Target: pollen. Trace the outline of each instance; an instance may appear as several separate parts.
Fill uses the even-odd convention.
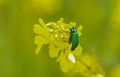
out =
[[[58,38],[58,34],[53,35],[56,37],[54,38]]]
[[[53,29],[49,29],[50,33],[51,32],[55,31]]]
[[[97,74],[96,77],[105,77],[101,74]]]
[[[62,33],[60,36],[62,39],[64,37]]]

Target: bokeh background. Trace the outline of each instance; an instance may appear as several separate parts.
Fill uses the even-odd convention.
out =
[[[32,30],[35,23],[38,23],[38,19],[41,18],[46,22],[55,21],[62,17],[64,18],[66,23],[73,21],[77,22],[77,25],[83,24],[82,36],[80,38],[80,43],[83,48],[83,52],[90,52],[91,48],[94,48],[99,61],[105,72],[108,77],[119,77],[120,71],[120,0],[0,0],[0,77],[80,77],[80,75],[73,74],[67,73],[63,73],[60,69],[59,63],[56,62],[56,59],[51,59],[48,54],[48,50],[47,46],[43,46],[41,51],[39,55],[35,55],[34,51],[36,46],[35,46],[33,41],[35,35]]]

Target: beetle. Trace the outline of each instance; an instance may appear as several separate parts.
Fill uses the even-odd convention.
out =
[[[69,40],[69,44],[73,43],[72,44],[71,51],[75,50],[78,45],[79,41],[78,33],[76,27],[72,27],[71,29],[70,27],[70,33]]]

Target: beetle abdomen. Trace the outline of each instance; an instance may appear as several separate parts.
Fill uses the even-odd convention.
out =
[[[79,41],[78,37],[78,33],[73,33],[72,40],[72,48],[71,49],[72,51],[75,50],[75,49],[78,45]]]

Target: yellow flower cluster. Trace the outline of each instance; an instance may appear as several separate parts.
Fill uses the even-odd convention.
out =
[[[56,22],[50,22],[46,24],[44,22],[40,17],[39,22],[39,24],[35,24],[33,29],[34,33],[38,34],[37,35],[35,38],[35,43],[37,46],[36,51],[35,51],[37,55],[39,53],[41,48],[43,44],[48,44],[49,46],[49,53],[50,57],[54,58],[56,57],[58,62],[60,63],[61,69],[65,72],[69,71],[68,70],[72,68],[72,67],[76,61],[75,57],[80,55],[82,51],[82,49],[80,45],[76,46],[78,47],[73,51],[71,51],[71,44],[69,44],[70,31],[69,29],[74,26],[76,26],[76,24],[77,23],[71,22],[68,24],[64,23],[64,19],[62,18],[55,23]],[[77,28],[78,33],[79,37],[81,34],[82,27],[81,25]]]
[[[76,26],[77,27],[77,32],[79,37],[81,36],[82,25],[78,26],[75,25],[77,24],[75,22],[71,22],[67,24],[65,22],[64,24],[64,19],[62,18],[56,22],[50,22],[46,24],[44,22],[40,17],[39,22],[39,24],[35,24],[33,30],[35,34],[37,34],[34,41],[35,45],[37,45],[35,52],[37,55],[40,52],[42,45],[47,44],[49,49],[49,53],[50,57],[55,58],[58,60],[56,61],[60,63],[61,70],[64,72],[72,71],[74,72],[78,72],[84,76],[87,77],[104,77],[104,75],[100,66],[96,59],[95,55],[85,54],[81,54],[82,52],[82,48],[79,43],[78,46],[74,49],[76,50],[71,51],[71,49],[72,45],[70,44],[69,43],[69,39],[71,34],[70,29],[71,28]]]

